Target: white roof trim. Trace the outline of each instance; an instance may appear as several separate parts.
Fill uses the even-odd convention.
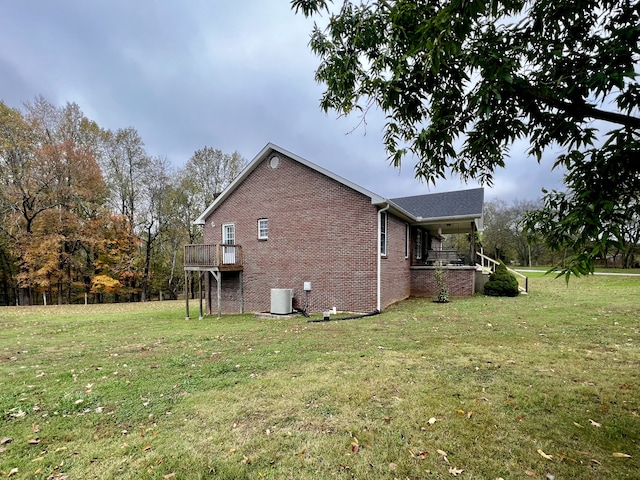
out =
[[[271,152],[279,153],[292,159],[366,196],[370,198],[372,204],[377,205],[389,202],[382,197],[307,160],[272,143],[268,143],[240,173],[204,211],[194,222],[194,224],[204,225],[206,219],[248,176]]]

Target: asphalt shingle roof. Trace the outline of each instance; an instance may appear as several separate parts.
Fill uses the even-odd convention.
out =
[[[425,219],[438,218],[447,218],[463,216],[474,216],[481,217],[483,212],[484,192],[483,188],[472,189],[440,193],[429,194],[391,199],[392,202],[415,217],[421,217]]]

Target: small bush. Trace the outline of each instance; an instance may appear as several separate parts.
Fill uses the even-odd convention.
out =
[[[505,296],[514,297],[519,295],[518,281],[515,276],[508,271],[504,263],[500,263],[495,270],[490,276],[484,288],[484,294],[491,296]]]
[[[438,303],[449,303],[449,295],[448,288],[446,280],[446,275],[441,266],[437,266],[435,272],[435,279],[438,289],[438,295],[434,301]]]

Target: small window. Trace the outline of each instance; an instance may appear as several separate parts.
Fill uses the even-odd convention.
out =
[[[380,253],[383,257],[387,255],[387,212],[381,212],[380,217]]]
[[[263,240],[269,239],[268,238],[268,219],[259,219],[258,222],[258,239]]]

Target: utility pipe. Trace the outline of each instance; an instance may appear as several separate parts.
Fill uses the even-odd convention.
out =
[[[387,202],[386,206],[378,211],[378,224],[377,247],[377,253],[378,251],[377,260],[377,305],[376,310],[379,312],[381,309],[381,257],[382,253],[381,248],[381,231],[382,213],[386,211],[390,208],[390,204]],[[388,238],[388,230],[386,233]]]

